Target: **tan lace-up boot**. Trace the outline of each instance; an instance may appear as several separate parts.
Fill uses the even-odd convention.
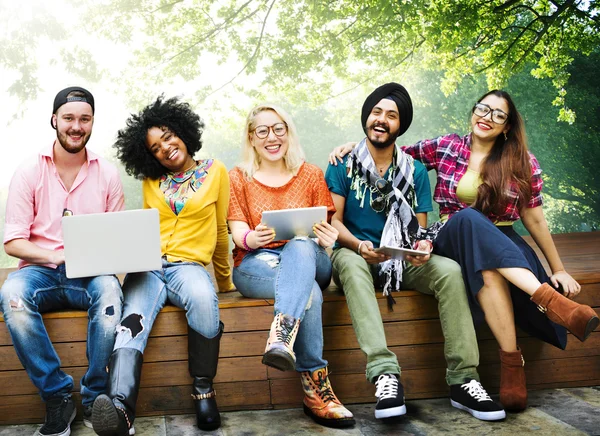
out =
[[[348,427],[355,425],[355,421],[351,412],[343,406],[334,393],[329,380],[327,367],[310,372],[306,371],[301,373],[301,381],[305,393],[304,402],[304,412],[320,425],[337,428]]]

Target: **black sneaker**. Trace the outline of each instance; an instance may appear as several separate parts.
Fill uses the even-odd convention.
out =
[[[92,413],[93,407],[91,406],[84,406],[83,411],[83,422],[84,426],[89,427],[87,428],[93,429],[92,420]]]
[[[46,402],[46,416],[45,423],[38,431],[35,435],[46,436],[67,436],[71,434],[70,426],[76,415],[76,410],[70,395],[62,397],[53,397]]]
[[[402,385],[395,374],[383,374],[378,377],[375,383],[376,387],[376,392],[375,394],[378,399],[375,411],[375,417],[378,419],[404,415],[406,412],[406,407],[404,403],[404,393]]]
[[[464,384],[450,385],[451,395],[451,405],[456,408],[467,411],[473,416],[481,420],[490,421],[501,420],[505,418],[506,414],[502,406],[491,399],[481,384],[477,381],[473,379],[469,379]]]

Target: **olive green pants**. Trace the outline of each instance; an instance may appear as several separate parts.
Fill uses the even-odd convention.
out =
[[[440,319],[445,340],[444,353],[447,364],[446,379],[448,385],[460,384],[470,377],[479,381],[477,370],[479,355],[477,341],[460,267],[457,263],[450,259],[432,254],[430,259],[425,265],[418,267],[408,266],[404,269],[402,284],[404,289],[413,289],[428,295],[432,295],[437,299]],[[396,355],[388,349],[382,320],[376,297],[373,274],[377,272],[364,259],[355,252],[346,248],[340,248],[335,250],[332,256],[334,281],[344,291],[358,342],[367,359],[366,376],[372,383],[379,375],[388,373],[401,375],[401,371]]]

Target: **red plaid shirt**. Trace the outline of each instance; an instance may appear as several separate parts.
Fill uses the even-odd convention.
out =
[[[456,191],[458,183],[467,170],[470,154],[471,134],[461,137],[456,134],[451,134],[433,139],[424,140],[412,145],[401,147],[406,153],[421,161],[429,169],[435,169],[437,173],[437,181],[434,193],[434,199],[440,206],[440,215],[450,215],[470,206],[457,199]],[[530,209],[542,205],[542,197],[541,193],[543,182],[541,176],[541,169],[538,162],[533,154],[529,153],[532,170],[531,184],[532,188],[532,196],[527,205]],[[516,186],[512,185],[509,189],[509,200],[504,214],[488,216],[493,221],[516,221],[520,219]]]

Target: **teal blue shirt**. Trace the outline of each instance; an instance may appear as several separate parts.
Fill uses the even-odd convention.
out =
[[[364,206],[360,208],[360,201],[356,199],[356,191],[350,188],[352,179],[346,176],[348,154],[344,159],[343,163],[336,166],[329,164],[326,173],[325,178],[330,191],[341,196],[346,199],[343,217],[343,223],[352,234],[360,240],[368,240],[372,242],[375,248],[379,247],[381,237],[387,217],[384,212],[376,212],[370,207],[371,197],[369,189],[364,200]],[[431,189],[426,167],[420,162],[415,160],[413,176],[417,205],[414,209],[415,213],[424,213],[432,211]],[[389,168],[383,177],[387,179],[389,175]]]

